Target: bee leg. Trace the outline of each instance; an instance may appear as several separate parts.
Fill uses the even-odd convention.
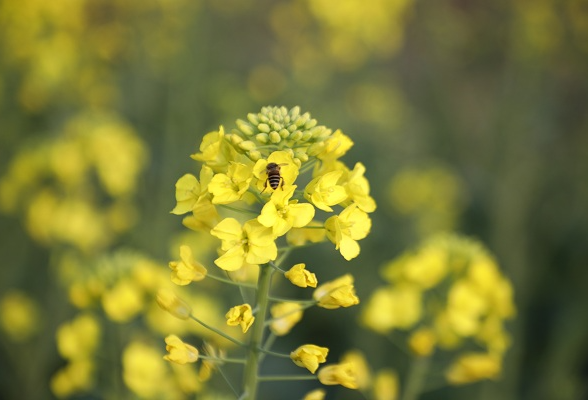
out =
[[[267,189],[268,185],[268,180],[266,180],[265,183],[264,188],[260,193],[260,194],[262,193]]]
[[[284,180],[280,175],[280,187],[283,191]]]

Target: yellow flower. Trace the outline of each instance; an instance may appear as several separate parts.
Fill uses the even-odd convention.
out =
[[[201,153],[192,154],[191,158],[204,163],[215,171],[220,171],[227,167],[229,162],[236,159],[236,152],[225,139],[225,135],[223,126],[220,126],[218,131],[208,132],[203,138],[199,148]]]
[[[116,283],[114,287],[103,294],[101,300],[102,305],[107,316],[112,320],[118,322],[127,322],[143,310],[145,301],[143,290],[133,281],[129,279],[125,279]]]
[[[19,291],[12,290],[6,293],[0,301],[0,326],[13,341],[25,341],[38,331],[38,325],[40,321],[39,316],[39,312],[37,304],[27,295]]]
[[[126,386],[139,397],[145,399],[152,399],[164,396],[169,388],[168,383],[171,377],[169,375],[166,367],[166,363],[162,361],[162,354],[158,349],[138,341],[132,341],[124,350],[122,355],[123,379]]]
[[[308,225],[312,220],[315,214],[314,207],[309,203],[298,204],[297,200],[289,201],[293,195],[297,185],[288,186],[283,190],[278,190],[274,191],[269,202],[266,203],[262,209],[260,216],[257,219],[261,224],[267,227],[272,227],[275,238],[281,236],[287,233],[292,227],[299,228]]]
[[[208,189],[213,196],[212,203],[215,204],[229,204],[241,200],[248,188],[253,177],[251,167],[241,163],[233,162],[229,164],[227,174],[221,173],[215,174],[208,185]]]
[[[340,215],[331,217],[325,221],[325,227],[327,231],[327,236],[336,246],[346,260],[350,260],[358,256],[360,252],[360,247],[357,241],[366,237],[370,231],[371,227],[371,221],[367,214],[359,209],[354,203],[343,210]]]
[[[294,185],[296,179],[299,173],[299,168],[301,164],[299,160],[293,158],[293,154],[292,151],[275,151],[269,155],[267,159],[261,159],[257,161],[253,168],[253,174],[257,179],[256,187],[261,192],[271,192],[273,189],[267,185],[267,165],[270,163],[274,163],[280,165],[280,174],[284,186],[289,186]]]
[[[176,296],[174,292],[168,289],[160,289],[157,293],[156,299],[157,303],[161,308],[177,318],[185,320],[189,319],[192,312],[191,307],[183,300],[177,296]]]
[[[321,383],[325,385],[340,385],[352,389],[357,389],[358,387],[356,380],[356,373],[354,365],[351,363],[341,363],[339,364],[334,364],[323,367],[318,373],[318,378]]]
[[[227,320],[227,325],[232,326],[241,326],[243,333],[246,333],[253,323],[255,319],[253,315],[251,305],[247,304],[237,306],[233,307],[227,312],[225,316]]]
[[[256,220],[251,220],[247,222],[241,227],[240,223],[234,218],[226,218],[214,227],[211,231],[212,235],[222,240],[222,249],[225,253],[215,260],[215,264],[222,269],[229,271],[234,271],[241,268],[245,262],[249,264],[260,265],[276,259],[277,255],[277,249],[274,239],[272,228],[265,227]]]
[[[320,347],[315,345],[310,344],[306,344],[299,347],[295,350],[291,352],[290,357],[295,364],[301,367],[307,368],[310,372],[314,374],[318,368],[319,364],[326,362],[326,358],[329,351],[329,349],[324,347]]]
[[[171,261],[168,266],[172,269],[171,278],[172,282],[178,285],[187,285],[193,281],[198,281],[203,280],[206,276],[207,270],[204,266],[193,259],[191,247],[185,245],[180,245],[180,261]]]
[[[183,364],[197,362],[199,353],[197,349],[190,345],[183,342],[180,338],[175,335],[170,335],[165,338],[166,347],[166,351],[170,353],[162,358],[166,359],[165,360],[179,364]]]
[[[484,379],[492,379],[497,377],[501,370],[501,362],[499,357],[495,355],[482,353],[468,353],[459,357],[449,368],[446,372],[446,378],[449,383],[455,385],[465,384]]]
[[[376,210],[376,204],[373,198],[369,195],[370,189],[368,180],[364,177],[365,169],[364,164],[357,162],[353,170],[346,174],[345,180],[343,186],[345,189],[349,200],[353,201],[362,211],[370,213]]]
[[[329,309],[335,309],[341,307],[348,307],[359,304],[359,299],[356,295],[354,286],[353,285],[354,280],[352,275],[346,273],[346,275],[321,285],[313,292],[313,298],[318,302],[317,306]]]
[[[315,274],[305,269],[305,263],[300,263],[293,266],[290,270],[285,273],[285,277],[291,281],[295,285],[303,288],[310,287],[316,288],[318,282]]]
[[[374,395],[374,400],[395,400],[398,398],[399,390],[399,383],[398,374],[394,370],[388,369],[384,369],[379,371],[376,375],[374,379],[374,385],[373,389]]]
[[[477,287],[467,280],[463,279],[456,282],[449,290],[448,297],[447,314],[448,320],[454,332],[461,336],[470,336],[476,333],[480,326],[480,318],[488,309],[488,299],[483,296],[477,289]]]
[[[69,397],[77,393],[87,391],[93,387],[95,382],[94,371],[96,370],[92,360],[85,358],[74,360],[59,370],[52,376],[50,384],[51,390],[55,395],[56,397],[63,398]]]
[[[421,291],[412,286],[406,285],[401,285],[393,288],[389,287],[379,288],[373,292],[372,296],[369,300],[367,306],[363,308],[362,321],[366,326],[375,331],[384,334],[395,328],[408,329],[421,319],[422,311],[422,304]]]
[[[305,245],[307,241],[313,243],[319,243],[325,240],[326,233],[326,229],[310,228],[293,228],[288,232],[286,236],[287,242],[291,245],[296,246],[300,246]],[[306,227],[322,227],[323,224],[316,221],[312,221]]]
[[[100,326],[95,318],[89,314],[84,314],[77,317],[71,322],[60,325],[57,331],[57,345],[59,353],[63,357],[71,360],[84,358],[94,353],[100,337]]]
[[[363,353],[357,350],[353,350],[345,353],[341,359],[341,363],[349,363],[353,364],[354,368],[354,373],[356,380],[357,385],[359,389],[363,390],[368,389],[372,386],[372,379],[370,369],[366,359]]]
[[[170,212],[177,215],[181,215],[192,211],[197,204],[205,199],[208,193],[208,185],[213,175],[213,171],[209,167],[203,166],[200,173],[200,182],[193,174],[186,174],[176,181],[176,207]]]
[[[324,161],[332,161],[337,159],[343,156],[354,144],[352,140],[338,129],[324,142],[324,150],[316,157]]]
[[[324,211],[331,212],[334,210],[329,206],[337,205],[346,200],[348,196],[344,187],[337,183],[345,171],[331,171],[319,176],[315,178],[306,186],[304,196],[308,200],[318,208]]]
[[[421,328],[410,335],[408,341],[409,347],[413,353],[419,356],[423,357],[431,355],[434,349],[436,342],[436,337],[434,333],[431,329],[425,328]]]
[[[289,302],[275,303],[271,308],[270,311],[272,318],[270,325],[270,331],[277,336],[282,336],[287,334],[301,319],[303,315],[303,309],[299,303]]]
[[[326,395],[326,391],[323,389],[316,389],[312,391],[307,393],[303,399],[304,400],[322,400],[324,399]]]

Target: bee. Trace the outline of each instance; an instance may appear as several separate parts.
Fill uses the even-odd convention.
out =
[[[266,190],[269,185],[272,189],[276,190],[278,187],[283,188],[284,183],[284,179],[280,174],[280,167],[288,164],[284,163],[279,164],[271,162],[267,164],[266,169],[267,177],[264,189],[262,192]]]

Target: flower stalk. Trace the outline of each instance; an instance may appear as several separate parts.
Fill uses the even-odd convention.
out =
[[[247,361],[244,374],[244,390],[246,395],[243,399],[256,400],[257,391],[259,380],[258,374],[261,350],[262,343],[265,325],[265,320],[267,313],[269,301],[269,294],[273,270],[268,264],[260,265],[260,270],[258,280],[258,284],[256,300],[257,307],[256,322],[252,327],[248,350]]]

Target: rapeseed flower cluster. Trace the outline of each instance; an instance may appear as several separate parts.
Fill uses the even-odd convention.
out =
[[[259,381],[297,378],[276,376],[258,377],[260,361],[266,356],[290,358],[296,364],[317,375],[303,375],[299,379],[317,379],[325,385],[338,384],[355,389],[353,370],[349,365],[336,364],[318,369],[327,360],[328,348],[308,343],[287,354],[274,353],[270,348],[276,336],[286,335],[302,318],[304,310],[312,306],[333,309],[359,304],[352,275],[348,274],[320,285],[316,275],[301,262],[289,264],[285,261],[294,248],[331,241],[344,259],[351,260],[360,254],[359,241],[367,236],[371,228],[370,214],[376,208],[365,173],[365,168],[360,162],[350,169],[340,160],[354,143],[338,129],[335,133],[298,108],[264,107],[261,112],[248,114],[247,119],[236,120],[236,127],[227,132],[223,127],[204,136],[198,150],[190,157],[203,163],[197,175],[188,172],[176,182],[176,205],[172,213],[185,216],[182,224],[193,230],[206,232],[218,240],[218,257],[214,260],[217,270],[193,257],[189,246],[180,246],[180,259],[169,262],[172,283],[183,286],[210,278],[239,287],[243,302],[232,307],[225,312],[226,326],[239,328],[238,333],[245,334],[245,342],[205,322],[202,318],[202,306],[163,294],[158,296],[160,306],[179,319],[191,319],[246,351],[244,359],[230,359],[223,357],[199,356],[221,370],[223,363],[245,363],[244,384],[240,390],[229,383],[239,398],[255,400]],[[284,275],[285,281],[302,288],[315,288],[311,300],[291,300],[274,297],[273,274]],[[195,362],[199,359],[198,352],[176,336],[169,336],[165,341],[173,352],[166,356],[170,362]],[[266,326],[271,333],[265,335]]]
[[[431,360],[439,350],[452,354],[453,360],[444,372],[445,380],[452,385],[459,385],[486,379],[497,379],[500,375],[503,357],[510,344],[510,338],[505,328],[506,321],[514,317],[516,312],[513,300],[513,289],[510,282],[501,272],[495,260],[478,242],[457,235],[441,234],[431,238],[414,250],[406,252],[384,266],[381,272],[389,284],[374,291],[363,311],[362,321],[366,327],[389,337],[397,329],[408,333],[405,347],[422,366],[425,360]]]

